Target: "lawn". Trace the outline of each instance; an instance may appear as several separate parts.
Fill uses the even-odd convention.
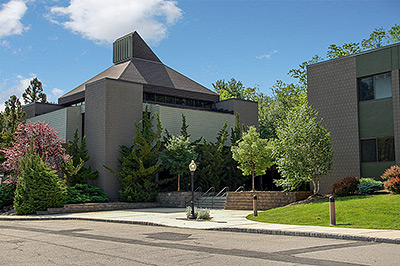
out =
[[[393,229],[400,230],[400,195],[394,195],[389,194],[385,195],[356,196],[338,197],[335,198],[336,220],[337,227],[359,228],[380,229]],[[322,200],[320,201],[273,209],[262,212],[256,217],[249,215],[248,219],[261,222],[283,224],[303,225],[324,226],[329,226],[330,222],[329,213],[329,204],[328,200]]]

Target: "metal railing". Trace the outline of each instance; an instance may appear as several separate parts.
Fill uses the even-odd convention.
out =
[[[201,197],[202,189],[201,187],[197,187],[194,191],[194,202],[195,202]],[[185,206],[188,206],[188,202],[189,203],[191,202],[191,198],[187,199],[185,201]]]
[[[236,192],[240,192],[238,191],[244,192],[244,186],[240,186],[234,191]]]
[[[212,196],[215,194],[215,189],[214,187],[210,187],[200,198],[204,198],[200,201],[200,200],[196,203],[198,203],[198,207],[200,207],[200,204],[204,202],[207,198],[207,197]],[[212,199],[212,208],[213,206],[213,197]]]
[[[229,187],[228,186],[224,187],[220,192],[219,191],[215,197],[217,198],[221,198],[226,196],[227,192],[229,191]]]

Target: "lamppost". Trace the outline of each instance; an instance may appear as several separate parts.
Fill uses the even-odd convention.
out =
[[[189,169],[191,173],[191,189],[192,193],[191,208],[191,215],[187,218],[191,219],[195,219],[197,218],[195,213],[194,210],[194,173],[197,167],[193,159],[189,165]]]

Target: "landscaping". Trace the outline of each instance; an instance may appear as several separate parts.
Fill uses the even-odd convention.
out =
[[[348,196],[335,198],[336,220],[337,227],[378,229],[387,229],[400,230],[400,195],[386,194],[388,195]],[[329,204],[328,199],[318,201],[309,203],[283,207],[269,210],[259,213],[257,217],[250,215],[247,218],[254,221],[269,223],[286,224],[315,226],[329,226],[330,222],[329,211]]]

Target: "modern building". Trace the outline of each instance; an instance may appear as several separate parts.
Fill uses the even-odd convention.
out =
[[[321,179],[321,192],[326,193],[330,192],[332,184],[347,176],[370,177],[379,178],[383,171],[392,165],[400,163],[400,89],[399,85],[400,43],[311,65],[307,69],[308,93],[309,103],[319,112],[319,116],[323,119],[323,123],[331,134],[332,144],[334,153],[333,158],[333,169],[329,174]]]
[[[236,114],[239,113],[241,124],[258,126],[258,105],[254,102],[234,99],[219,101],[219,95],[163,64],[160,60],[138,34],[134,32],[116,40],[113,45],[113,65],[109,68],[59,98],[58,104],[45,104],[35,103],[23,107],[27,114],[27,120],[33,122],[39,121],[46,122],[59,131],[61,137],[67,140],[72,139],[76,128],[85,136],[90,158],[90,165],[101,173],[97,184],[112,198],[118,198],[119,184],[117,177],[103,167],[104,165],[117,170],[120,145],[132,146],[135,130],[135,123],[141,120],[146,105],[151,113],[158,113],[164,129],[168,130],[172,134],[179,134],[182,122],[182,113],[185,117],[189,126],[188,130],[194,140],[203,136],[210,141],[215,141],[218,132],[227,120],[228,128],[235,125]]]

